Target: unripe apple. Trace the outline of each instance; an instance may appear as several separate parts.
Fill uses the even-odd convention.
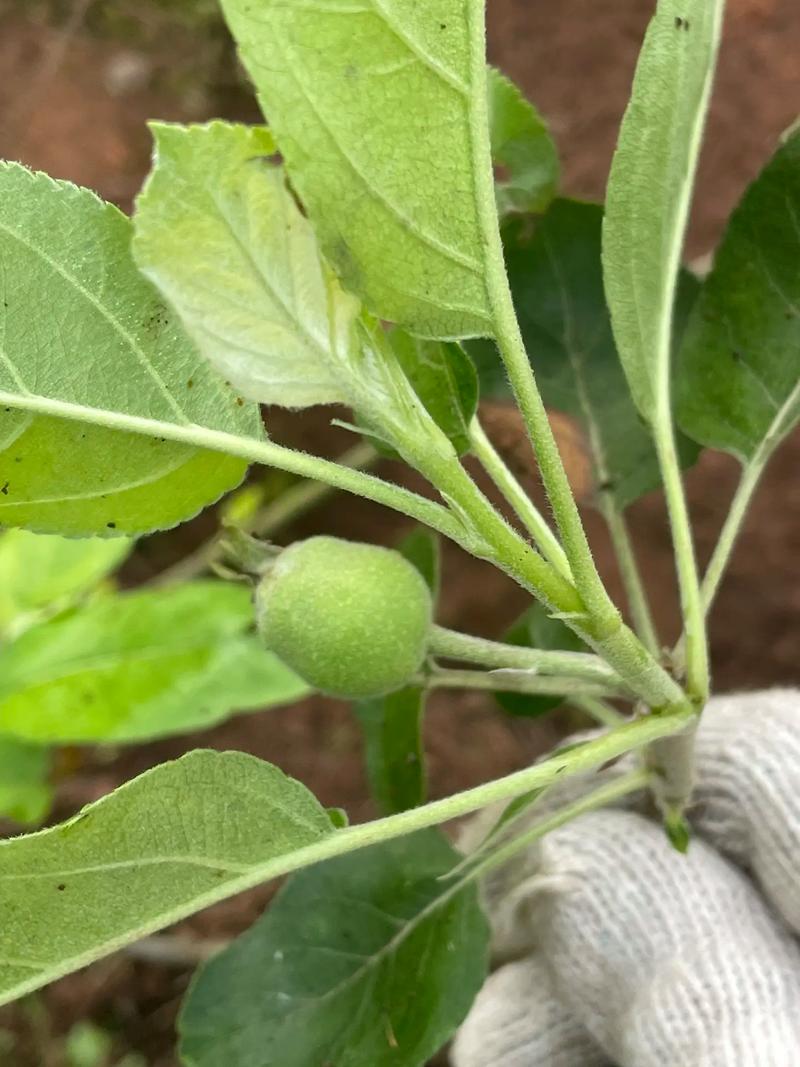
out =
[[[381,696],[407,684],[423,663],[433,608],[430,591],[417,569],[396,551],[372,545],[355,543],[326,536],[319,536],[295,544],[282,551],[257,588],[256,605],[258,628],[266,646],[310,685],[329,695],[357,699]]]

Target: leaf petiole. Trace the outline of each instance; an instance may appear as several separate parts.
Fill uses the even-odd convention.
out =
[[[539,675],[530,671],[502,668],[491,671],[438,669],[426,676],[425,683],[429,688],[445,688],[474,689],[551,696],[568,696],[572,694],[580,694],[601,697],[625,695],[611,686],[576,677]]]
[[[512,508],[545,557],[567,580],[572,581],[572,572],[567,556],[551,527],[512,473],[476,418],[471,425],[470,433],[473,453]]]
[[[624,683],[617,673],[601,658],[591,653],[523,647],[490,640],[457,632],[440,626],[432,626],[429,642],[429,651],[436,656],[497,669],[514,669],[548,675],[567,675],[614,687],[623,687]]]
[[[657,659],[661,659],[661,646],[653,618],[648,596],[644,585],[624,512],[619,508],[612,494],[603,492],[600,507],[608,528],[631,613],[636,631],[650,653]]]

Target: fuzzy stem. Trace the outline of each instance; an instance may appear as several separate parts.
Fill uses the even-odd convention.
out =
[[[626,716],[600,698],[591,697],[584,694],[570,695],[569,703],[574,707],[582,711],[600,725],[611,728],[615,728],[628,720]]]
[[[560,534],[562,546],[569,562],[574,579],[590,613],[597,619],[601,629],[610,632],[619,627],[619,614],[607,593],[597,570],[572,491],[520,332],[510,294],[504,278],[504,287],[495,293],[496,340],[532,444],[547,494]]]
[[[619,691],[607,685],[589,681],[583,678],[531,675],[524,671],[505,670],[489,671],[439,669],[425,676],[424,683],[429,688],[443,688],[474,689],[561,697],[576,694],[602,697],[620,695]]]
[[[546,674],[568,675],[618,687],[622,685],[622,680],[604,660],[597,656],[589,653],[521,647],[461,633],[439,626],[433,626],[429,639],[429,650],[433,655],[474,664],[490,668],[511,668]]]
[[[489,439],[479,421],[474,419],[471,428],[472,451],[512,508],[547,560],[568,580],[572,581],[572,572],[566,554],[550,526],[508,467]]]
[[[492,852],[471,868],[464,877],[464,881],[471,881],[506,863],[522,850],[528,848],[547,834],[585,814],[608,806],[625,796],[646,788],[651,781],[651,772],[644,768],[638,768],[587,793],[576,801],[558,810],[551,815],[534,824],[531,828]]]
[[[512,528],[490,503],[457,460],[453,452],[450,456],[433,450],[407,456],[426,476],[448,502],[467,530],[472,529],[471,552],[488,559],[544,603],[555,617],[561,618],[614,669],[628,687],[654,710],[660,711],[680,705],[687,699],[680,686],[651,655],[631,630],[625,626],[618,611],[604,591],[608,611],[593,613],[579,592]]]
[[[674,819],[680,819],[695,786],[695,739],[699,721],[696,715],[683,731],[668,738],[659,739],[648,747],[646,763],[653,773],[653,794],[657,804],[668,824]]]
[[[617,505],[611,494],[603,492],[601,507],[611,538],[636,631],[651,654],[658,659],[661,655],[661,647],[644,584],[641,575],[625,515]]]
[[[654,425],[654,437],[659,458],[670,519],[686,637],[686,659],[687,693],[699,711],[704,706],[709,694],[709,672],[705,617],[701,595],[692,534],[681,471],[677,454],[670,412],[657,419]]]
[[[79,955],[60,960],[28,978],[22,978],[0,997],[0,1003],[16,998],[123,946],[126,940],[138,940],[160,928],[173,924],[205,907],[283,875],[318,862],[401,837],[470,813],[495,802],[506,801],[536,789],[544,788],[571,775],[591,770],[619,756],[677,731],[686,723],[690,710],[683,708],[669,714],[646,717],[572,749],[555,753],[547,760],[507,776],[429,804],[364,824],[329,832],[319,840],[285,855],[253,863],[234,878],[230,878],[135,924],[125,937],[105,942]],[[0,854],[5,843],[0,841]]]
[[[331,496],[334,491],[332,485],[308,479],[304,479],[287,488],[275,499],[263,506],[246,526],[246,532],[265,538],[269,538]],[[161,572],[149,583],[151,587],[159,587],[192,579],[208,570],[221,559],[226,536],[226,530],[218,530],[210,539],[172,566]],[[378,453],[370,443],[362,441],[344,452],[336,461],[340,465],[355,470],[366,470],[378,460]]]

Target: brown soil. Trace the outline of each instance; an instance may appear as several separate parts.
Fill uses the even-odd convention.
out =
[[[32,5],[0,1],[0,153],[91,187],[127,208],[148,166],[147,118],[197,119],[216,112],[251,118],[254,106],[239,90],[226,47],[214,48],[215,84],[164,81],[175,54],[187,54],[186,41],[171,38],[144,51],[76,29],[70,35],[30,16]],[[652,0],[563,0],[558,5],[532,4],[527,0],[491,0],[488,41],[492,59],[520,82],[550,120],[562,150],[568,191],[600,198],[641,35]],[[712,248],[727,212],[800,110],[800,9],[795,0],[732,0],[689,248],[693,256]],[[794,563],[800,526],[800,436],[795,435],[775,460],[764,482],[712,620],[714,675],[718,689],[800,682],[797,659],[800,594]],[[59,789],[58,814],[64,815],[153,764],[199,745],[252,751],[305,782],[325,804],[344,806],[355,821],[371,814],[362,768],[359,734],[346,708],[317,697],[298,707],[235,719],[206,735],[133,749],[106,764],[88,760]],[[188,979],[188,968],[154,965],[121,954],[55,984],[42,995],[54,1035],[91,1017],[116,1036],[116,1053],[140,1051],[152,1067],[175,1067],[173,1019]],[[522,766],[553,741],[558,723],[533,724],[502,718],[482,695],[436,698],[428,720],[427,739],[433,793],[440,796]],[[447,546],[441,622],[494,636],[524,607],[525,596],[497,573]],[[633,507],[632,522],[665,639],[675,634],[676,609],[669,540],[661,500],[654,495]],[[736,465],[723,456],[705,454],[687,482],[701,556],[707,557],[736,480]],[[337,497],[289,532],[293,535],[320,530],[360,538],[392,542],[400,528],[394,518],[364,502]],[[10,1027],[25,1037],[7,1062],[15,1067],[63,1067],[59,1046],[27,1012],[14,1007],[0,1011],[0,1027]],[[219,906],[184,925],[194,937],[231,937],[252,922],[270,892],[265,888]],[[143,546],[128,577],[140,581],[196,543],[208,527],[207,519]],[[270,420],[273,431],[333,454],[350,442],[318,416],[289,419],[276,413]],[[496,410],[486,412],[495,436],[524,476],[529,477],[528,454],[520,449],[514,421]],[[586,516],[603,570],[619,593],[609,546],[596,515]],[[575,478],[580,481],[580,457],[575,457]]]

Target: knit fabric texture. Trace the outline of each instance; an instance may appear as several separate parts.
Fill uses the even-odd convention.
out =
[[[660,826],[644,817],[645,795],[629,797],[618,809],[588,814],[554,832],[491,876],[482,889],[492,922],[497,959],[524,958],[501,967],[487,983],[457,1038],[452,1057],[453,1067],[582,1067],[613,1063],[620,1067],[798,1067],[800,1063],[800,947],[791,932],[800,933],[800,694],[788,689],[713,699],[707,707],[697,735],[698,788],[691,814],[695,837],[687,857],[672,851]],[[549,809],[633,766],[633,755],[598,775],[564,783],[522,820],[528,826]],[[462,836],[468,847],[481,841],[497,812],[480,817]]]
[[[531,914],[556,990],[565,1004],[620,1067],[788,1067],[800,1064],[800,948],[770,912],[752,882],[708,845],[697,839],[686,857],[675,855],[659,826],[632,812],[609,811],[588,815],[548,836],[542,849],[541,868],[550,887],[537,894]]]
[[[474,1004],[471,1012],[456,1038],[451,1053],[451,1062],[457,1067],[609,1067],[610,1061],[556,994],[546,965],[540,957],[531,956],[502,967],[490,976]]]

